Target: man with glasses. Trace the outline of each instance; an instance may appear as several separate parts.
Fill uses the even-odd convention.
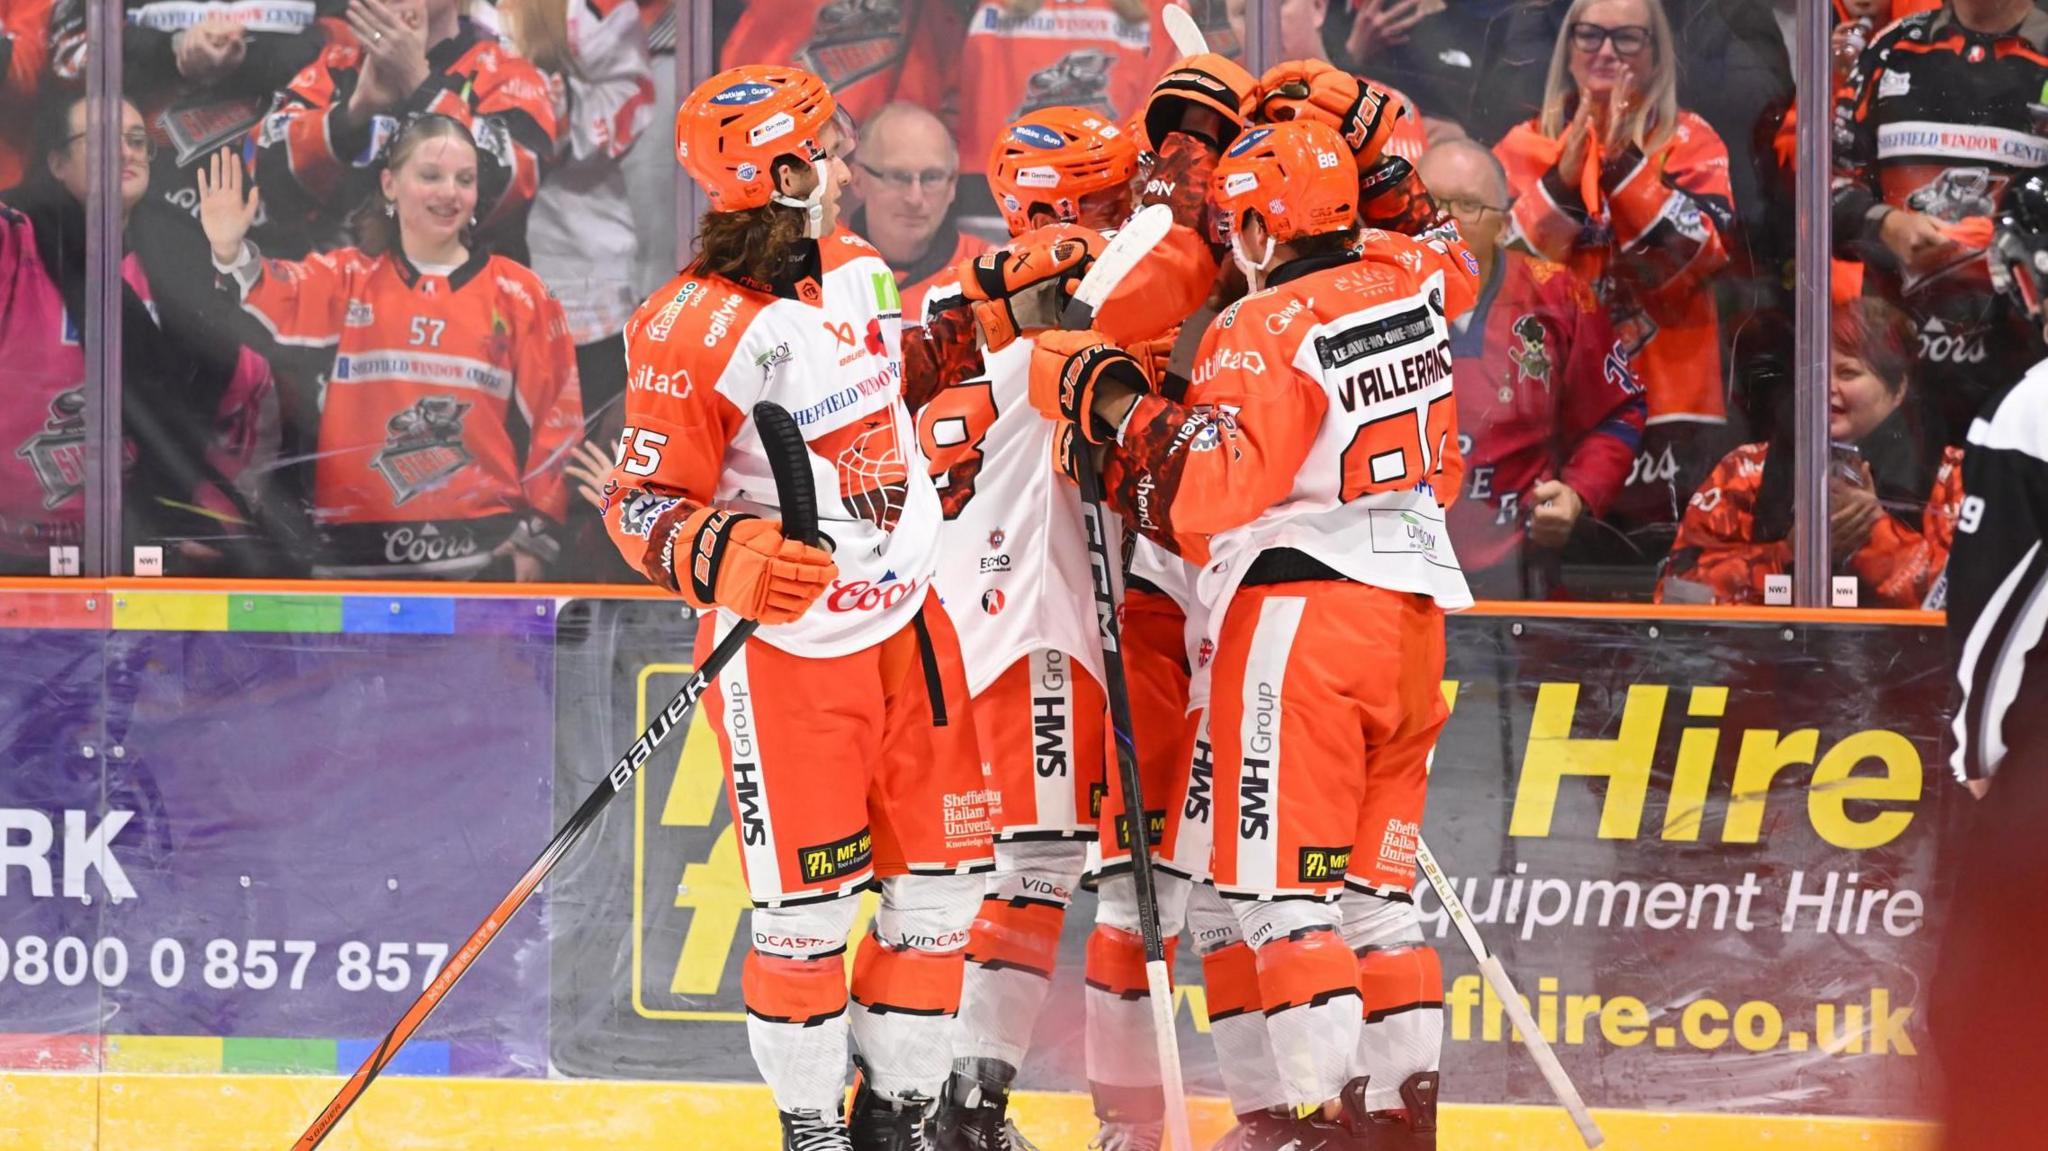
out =
[[[937,283],[953,280],[952,266],[986,251],[988,243],[959,229],[953,213],[959,166],[957,144],[936,116],[916,104],[892,103],[879,110],[864,126],[852,166],[853,187],[863,205],[847,222],[850,229],[876,246],[894,272],[906,317],[923,318],[926,294]]]
[[[1509,204],[1507,179],[1498,159],[1477,143],[1455,139],[1428,150],[1417,167],[1433,198],[1456,218],[1461,234],[1480,266],[1483,286],[1476,307],[1452,325],[1452,358],[1461,445],[1467,464],[1461,498],[1448,512],[1448,529],[1475,596],[1482,598],[1542,598],[1557,588],[1556,562],[1582,516],[1599,516],[1622,488],[1642,439],[1644,399],[1601,304],[1585,282],[1563,266],[1502,248]]]

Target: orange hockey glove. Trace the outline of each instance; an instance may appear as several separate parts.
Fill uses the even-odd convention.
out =
[[[1129,353],[1109,343],[1099,332],[1054,331],[1044,332],[1035,340],[1029,372],[1029,398],[1034,408],[1049,419],[1066,421],[1082,431],[1083,436],[1089,443],[1102,443],[1114,438],[1115,429],[1092,415],[1097,389],[1106,383],[1139,394],[1149,389],[1142,365]]]
[[[1257,80],[1239,63],[1213,52],[1184,58],[1155,84],[1142,111],[1145,139],[1163,150],[1170,133],[1178,131],[1198,136],[1218,153],[1228,148],[1248,123],[1248,114],[1258,86]]]
[[[1208,191],[1219,154],[1201,140],[1184,132],[1174,131],[1161,145],[1152,168],[1139,196],[1140,208],[1163,202],[1172,211],[1175,222],[1206,236],[1209,230]]]
[[[675,527],[662,552],[685,598],[698,608],[725,607],[744,619],[758,620],[765,625],[788,623],[802,616],[839,573],[834,559],[823,549],[783,537],[780,522],[714,508],[701,508]],[[674,568],[675,551],[687,548],[687,568]]]
[[[987,351],[999,351],[1024,333],[1057,326],[1059,313],[1103,244],[1099,236],[1084,229],[1073,229],[1068,236],[1048,244],[1026,242],[1009,248],[993,250],[955,265],[963,297],[970,303]]]
[[[1332,126],[1346,139],[1361,175],[1379,163],[1395,133],[1395,126],[1403,108],[1391,93],[1323,61],[1305,60],[1277,64],[1260,78],[1255,118],[1270,123],[1309,118]]]

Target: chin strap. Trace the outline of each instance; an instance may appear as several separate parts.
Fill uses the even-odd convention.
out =
[[[1248,292],[1256,292],[1263,288],[1263,276],[1273,257],[1276,242],[1270,233],[1266,236],[1263,253],[1257,261],[1253,261],[1244,252],[1241,231],[1233,233],[1231,243],[1232,258],[1246,278]]]
[[[801,210],[806,214],[805,237],[814,240],[822,238],[822,224],[825,212],[824,199],[829,174],[825,162],[814,159],[811,163],[816,180],[813,190],[808,196],[802,199],[786,196],[778,192],[772,195],[772,202]]]

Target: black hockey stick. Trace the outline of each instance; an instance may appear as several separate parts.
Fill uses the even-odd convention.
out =
[[[387,1066],[566,853],[596,821],[609,803],[645,766],[655,749],[683,722],[694,704],[760,625],[755,621],[743,621],[726,636],[635,741],[506,895],[474,931],[295,1143],[293,1151],[314,1151]],[[785,534],[815,546],[819,540],[817,511],[807,445],[788,411],[766,401],[756,404],[752,413],[775,479]]]
[[[1150,853],[1149,823],[1136,756],[1127,684],[1121,654],[1115,565],[1109,552],[1103,487],[1088,444],[1075,444],[1075,471],[1081,492],[1111,722],[1114,730],[1118,772],[1130,842],[1132,872],[1166,1106],[1167,1151],[1193,1151],[1174,1020],[1175,1012]],[[1061,328],[1075,330],[1090,328],[1096,311],[1127,274],[1164,238],[1172,223],[1171,210],[1162,204],[1139,211],[1116,235],[1086,273],[1062,317]]]

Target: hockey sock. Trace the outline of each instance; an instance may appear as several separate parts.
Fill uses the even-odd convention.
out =
[[[845,941],[857,904],[849,897],[789,910],[756,909],[751,917],[756,946],[743,959],[742,982],[750,1050],[781,1111],[817,1110],[837,1115],[842,1101],[849,1027],[844,956]]]
[[[1234,1113],[1240,1115],[1284,1106],[1287,1098],[1274,1064],[1258,982],[1255,954],[1243,938],[1236,916],[1212,886],[1204,884],[1193,889],[1186,914],[1195,948],[1201,953],[1211,1036],[1217,1050],[1219,1072]]]
[[[1101,880],[1098,890],[1098,922],[1087,943],[1084,979],[1086,1065],[1097,1116],[1105,1122],[1149,1123],[1162,1121],[1164,1105],[1142,935],[1139,931],[1134,880],[1127,871]],[[1170,972],[1187,903],[1187,880],[1155,871],[1155,889]]]
[[[1243,904],[1236,908],[1247,939],[1255,943],[1258,982],[1276,1066],[1289,1106],[1316,1107],[1336,1098],[1351,1075],[1351,1058],[1357,1047],[1361,1023],[1356,960],[1338,930],[1336,909],[1324,904],[1293,900]]]
[[[957,1063],[973,1059],[993,1059],[1015,1069],[1020,1067],[1051,985],[1064,915],[1084,863],[1085,846],[1077,840],[1041,843],[998,843],[998,871],[991,879],[970,933],[957,1039],[953,1054]]]
[[[937,1099],[951,1067],[953,1020],[961,1001],[964,948],[982,880],[979,876],[901,876],[884,879],[882,901],[872,934],[863,939],[856,954],[851,989],[851,1030],[876,1092],[894,1099],[912,1094]]]
[[[1424,942],[1413,904],[1348,890],[1341,900],[1345,938],[1357,957],[1357,974],[1361,1000],[1362,1022],[1352,1073],[1369,1077],[1364,1106],[1370,1111],[1403,1110],[1400,1086],[1410,1075],[1439,1068],[1443,1028],[1443,993],[1440,960],[1435,950]]]

